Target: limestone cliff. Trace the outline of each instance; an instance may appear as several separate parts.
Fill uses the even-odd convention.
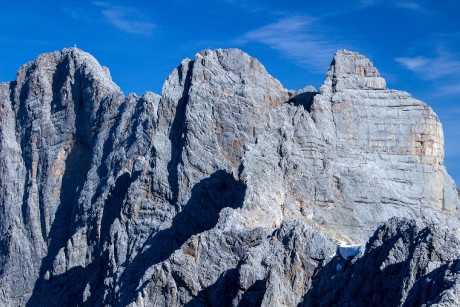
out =
[[[456,302],[458,283],[459,200],[455,184],[443,165],[443,132],[438,118],[429,106],[404,92],[389,89],[371,62],[360,54],[343,50],[337,52],[319,92],[310,86],[298,91],[288,91],[255,59],[237,49],[206,50],[182,62],[168,77],[160,94],[124,95],[112,81],[108,70],[88,54],[74,47],[43,55],[20,68],[15,81],[0,84],[0,305],[131,305],[135,306],[280,305],[348,303],[355,297],[361,304],[375,304],[370,297],[382,297],[393,304],[441,302]],[[356,292],[362,280],[377,278],[381,283],[392,282],[395,264],[405,269],[398,278],[411,282],[387,293],[376,287]],[[346,261],[336,255],[337,244],[365,243],[377,228],[364,253]],[[333,292],[323,280],[337,275]],[[360,274],[366,276],[346,287],[345,280]],[[427,286],[434,293],[421,297]]]

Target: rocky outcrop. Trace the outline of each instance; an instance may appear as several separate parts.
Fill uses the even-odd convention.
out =
[[[460,295],[460,239],[458,231],[454,231],[442,226],[429,225],[412,220],[392,218],[389,222],[378,228],[367,244],[365,253],[359,257],[347,259],[337,256],[316,271],[312,282],[312,286],[304,298],[303,306],[329,306],[333,305],[346,306],[375,306],[379,305],[392,306],[457,306]]]
[[[109,71],[88,54],[75,47],[41,56],[20,68],[15,81],[0,84],[0,301],[2,305],[186,305],[293,305],[312,302],[327,289],[321,280],[339,260],[334,256],[338,242],[365,243],[376,227],[396,216],[459,228],[459,201],[455,185],[443,166],[443,137],[441,124],[431,108],[404,92],[389,90],[370,61],[359,54],[342,50],[337,52],[320,91],[307,87],[299,91],[288,91],[255,59],[237,49],[204,50],[192,60],[186,59],[169,75],[160,96],[152,93],[125,96],[111,80]],[[375,244],[390,248],[392,240],[374,239],[383,228],[378,229],[362,259],[366,258]],[[410,298],[413,284],[398,292],[401,302]],[[419,257],[397,256],[408,265],[420,265]],[[402,243],[413,247],[417,233]],[[349,272],[362,272],[362,266],[349,265]],[[441,292],[436,289],[424,302],[432,301]],[[325,303],[339,301],[332,293]],[[447,265],[450,253],[438,260]],[[454,272],[453,264],[448,264],[448,275]],[[373,272],[383,280],[388,275]],[[445,246],[454,246],[451,239]]]

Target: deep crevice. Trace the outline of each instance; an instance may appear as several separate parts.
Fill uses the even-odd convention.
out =
[[[61,92],[64,86],[68,79],[69,74],[70,62],[69,56],[66,56],[62,61],[57,64],[54,72],[52,84],[52,99],[50,105],[51,111],[51,115],[58,112],[64,110],[66,106],[62,102],[62,94]]]
[[[110,228],[114,221],[121,216],[122,208],[125,199],[127,194],[128,194],[128,190],[131,185],[131,177],[129,173],[125,173],[119,177],[118,177],[107,198],[104,204],[103,214],[101,221],[101,226],[100,243],[108,242],[110,238]],[[100,244],[100,249],[102,246]]]
[[[108,133],[108,136],[105,141],[102,148],[102,153],[101,162],[96,171],[100,181],[91,199],[91,203],[95,203],[102,194],[106,186],[109,173],[109,169],[107,165],[109,155],[113,152],[113,148],[116,141],[116,131],[120,124],[127,105],[126,99],[118,108],[117,115],[113,124]]]
[[[29,119],[29,114],[26,105],[26,101],[28,97],[29,89],[29,81],[32,70],[32,66],[26,73],[25,80],[26,80],[20,89],[19,97],[19,101],[15,102],[13,93],[12,103],[16,110],[16,138],[20,140],[19,145],[20,145],[22,158],[26,171],[26,175],[24,179],[24,190],[21,208],[23,222],[26,228],[30,217],[29,215],[28,200],[30,194],[29,190],[31,186],[31,181],[28,179],[31,177],[32,163],[32,153],[30,149],[31,139],[32,135],[31,130],[31,122]],[[18,89],[15,85],[15,91]]]
[[[183,83],[183,92],[178,102],[174,119],[170,129],[169,139],[171,143],[171,159],[167,166],[168,174],[168,182],[171,189],[172,196],[171,201],[173,205],[179,208],[178,199],[179,192],[178,173],[177,169],[179,164],[183,164],[182,157],[183,149],[185,144],[186,130],[187,132],[186,121],[186,112],[189,96],[189,91],[191,84],[191,79],[194,61],[189,61],[186,76],[182,76],[182,64],[178,69],[179,81]]]

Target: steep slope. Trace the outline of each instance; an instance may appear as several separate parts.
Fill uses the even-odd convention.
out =
[[[297,305],[311,289],[311,282],[317,268],[332,261],[338,240],[364,243],[376,227],[392,217],[424,218],[427,223],[444,224],[458,229],[459,201],[454,183],[443,166],[443,135],[439,119],[428,106],[404,92],[389,90],[370,61],[357,53],[341,50],[336,53],[323,85],[318,93],[311,86],[297,92],[288,91],[255,59],[237,49],[204,50],[192,60],[186,59],[172,72],[164,84],[161,96],[151,93],[125,96],[111,80],[108,71],[90,55],[76,48],[41,56],[19,69],[16,81],[0,84],[0,243],[1,249],[0,302],[5,305],[92,305],[96,304],[137,305],[235,305],[240,304]]]
[[[65,51],[42,55],[34,61],[21,67],[14,82],[2,84],[1,147],[1,203],[2,213],[0,217],[1,231],[1,245],[5,248],[2,254],[2,274],[1,279],[2,289],[12,297],[22,298],[18,303],[23,303],[24,296],[30,296],[34,284],[39,275],[40,262],[51,262],[58,250],[66,245],[69,238],[71,215],[76,213],[76,201],[86,180],[86,174],[91,164],[91,157],[99,130],[98,126],[104,122],[102,114],[108,115],[108,108],[103,106],[105,96],[122,97],[118,87],[110,81],[110,75],[91,56],[78,50],[69,49]]]
[[[455,184],[447,173],[443,164],[444,152],[444,144],[442,128],[438,118],[429,106],[404,92],[386,89],[385,83],[368,59],[353,52],[339,51],[335,56],[324,83],[312,106],[312,117],[317,121],[317,127],[323,131],[323,137],[332,148],[335,155],[332,174],[338,190],[338,196],[327,196],[326,200],[333,203],[343,200],[340,214],[335,220],[344,222],[345,230],[349,225],[375,228],[377,224],[394,216],[422,217],[446,224],[457,223],[459,203],[455,195]],[[331,220],[326,219],[324,224],[331,225]],[[327,210],[321,210],[321,215],[327,215]]]

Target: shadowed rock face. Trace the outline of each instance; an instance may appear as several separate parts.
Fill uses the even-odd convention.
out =
[[[386,224],[378,228],[367,244],[365,253],[359,257],[345,260],[339,256],[335,257],[325,265],[318,267],[312,280],[312,286],[304,297],[303,306],[329,306],[333,305],[346,306],[352,305],[357,306],[430,306],[434,304],[440,304],[446,306],[456,305],[460,296],[460,258],[460,242],[458,233],[454,233],[444,227],[417,223],[413,220],[393,218]]]
[[[459,195],[443,164],[443,132],[438,118],[427,105],[404,92],[389,90],[373,64],[363,56],[343,49],[336,53],[319,92],[310,86],[298,91],[288,91],[255,59],[237,49],[206,50],[183,62],[168,76],[160,96],[152,93],[125,96],[110,78],[109,71],[88,54],[74,47],[43,55],[20,68],[15,81],[0,84],[0,305],[184,305],[193,306],[354,304],[373,305],[380,299],[391,305],[448,303],[459,294],[456,286]],[[346,261],[335,255],[338,241],[365,243],[379,225],[363,256]],[[406,219],[393,219],[385,226],[379,226],[394,216]],[[335,272],[339,263],[343,270]]]

